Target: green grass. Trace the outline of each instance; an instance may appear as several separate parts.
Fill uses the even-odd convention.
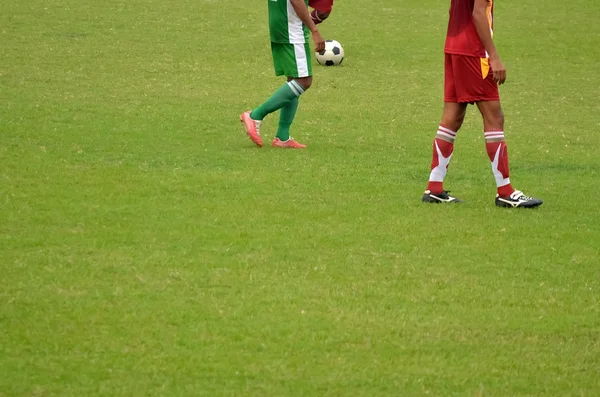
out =
[[[30,0],[0,4],[0,364],[0,396],[600,396],[600,214],[598,141],[600,30],[600,2],[547,0],[539,3],[505,0],[496,6],[496,41],[509,71],[509,82],[501,88],[514,186],[546,201],[538,211],[509,211],[493,206],[495,186],[483,142],[480,117],[472,107],[458,139],[446,186],[469,203],[459,206],[427,206],[419,203],[429,170],[431,143],[441,115],[442,52],[449,3],[435,0],[339,1],[321,32],[343,43],[347,57],[342,68],[314,67],[315,83],[301,101],[292,134],[310,148],[301,152],[254,148],[239,126],[238,113],[259,104],[283,82],[272,75],[264,1],[158,0]],[[278,117],[272,114],[263,125],[267,143],[274,135]]]

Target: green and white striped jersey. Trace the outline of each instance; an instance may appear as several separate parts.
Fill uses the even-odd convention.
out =
[[[269,24],[271,42],[280,43],[303,44],[309,42],[309,31],[297,15],[290,1],[291,0],[268,0]],[[308,0],[304,0],[304,1],[308,7]]]

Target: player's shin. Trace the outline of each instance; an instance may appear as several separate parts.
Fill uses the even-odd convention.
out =
[[[484,134],[486,145],[486,150],[491,163],[492,170],[495,178],[498,194],[502,197],[508,197],[514,192],[514,188],[510,184],[508,157],[508,153],[503,131],[486,131]]]
[[[427,190],[433,193],[440,193],[444,191],[443,186],[443,181],[446,175],[448,166],[453,152],[454,145],[454,141],[456,137],[456,132],[440,125],[433,143],[433,151],[430,175]]]
[[[279,127],[277,132],[276,137],[285,142],[290,138],[290,127],[294,119],[298,106],[299,101],[297,96],[280,109],[280,116]]]

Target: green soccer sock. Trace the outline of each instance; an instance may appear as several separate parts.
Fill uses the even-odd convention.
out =
[[[262,120],[269,114],[283,107],[288,103],[299,96],[304,93],[304,89],[300,84],[293,80],[291,80],[278,89],[268,100],[251,112],[250,117],[254,120]]]
[[[278,138],[282,141],[287,141],[290,137],[290,127],[294,119],[298,106],[299,101],[297,96],[281,108],[280,115],[279,127],[276,136]]]

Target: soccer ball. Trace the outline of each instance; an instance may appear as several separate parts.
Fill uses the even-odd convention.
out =
[[[317,61],[320,65],[327,66],[337,66],[341,64],[344,58],[344,51],[341,45],[338,41],[334,40],[326,40],[325,45],[325,49],[321,51],[316,53],[316,57]]]

